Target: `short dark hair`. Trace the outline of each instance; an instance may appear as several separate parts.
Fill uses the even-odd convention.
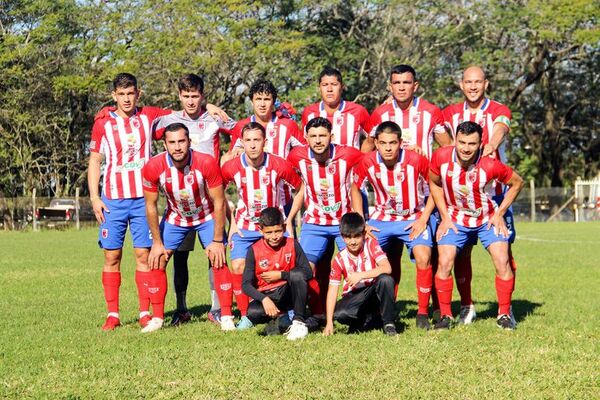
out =
[[[349,237],[361,234],[365,232],[365,221],[363,217],[359,213],[355,212],[349,212],[342,216],[340,223],[340,233],[342,237]]]
[[[283,215],[280,210],[276,207],[267,207],[261,211],[259,218],[259,224],[261,228],[266,227],[284,225],[284,219]]]
[[[396,123],[392,121],[385,121],[383,122],[377,126],[375,133],[375,137],[376,139],[380,136],[378,135],[385,133],[396,134],[399,140],[401,140],[402,136],[402,131],[399,125]]]
[[[189,137],[189,130],[185,124],[178,122],[174,123],[172,123],[166,126],[163,137],[166,141],[166,136],[168,132],[176,132],[182,129],[184,130],[186,137],[190,138]]]
[[[480,141],[482,138],[483,129],[478,123],[470,121],[464,121],[457,126],[456,130],[457,136],[459,132],[465,135],[469,135],[474,133],[478,134]]]
[[[307,123],[306,128],[306,134],[312,128],[324,127],[325,128],[331,133],[332,129],[332,125],[330,121],[326,118],[322,117],[317,117],[312,119]]]
[[[195,74],[185,74],[179,79],[178,84],[178,89],[181,93],[181,91],[192,91],[196,90],[202,94],[204,90],[204,83],[203,79],[199,76]]]
[[[136,89],[137,89],[137,80],[135,76],[129,73],[118,73],[113,80],[113,90],[117,90],[117,88],[128,88],[132,86]]]
[[[266,133],[265,129],[260,123],[252,121],[243,126],[243,127],[241,131],[241,136],[239,137],[243,138],[245,132],[249,131],[250,130],[260,130],[262,134],[263,137],[266,138]]]
[[[400,64],[393,67],[392,68],[390,74],[390,81],[391,79],[393,74],[397,74],[410,73],[412,74],[415,81],[417,81],[417,75],[415,70],[412,66],[404,64]]]
[[[260,79],[254,82],[250,88],[249,96],[251,100],[255,94],[263,93],[270,94],[275,102],[277,98],[277,91],[273,84],[269,81],[264,79]]]
[[[320,84],[323,77],[326,76],[332,76],[336,77],[340,84],[343,84],[342,76],[341,72],[337,69],[332,67],[326,66],[321,72],[319,76],[319,84]]]

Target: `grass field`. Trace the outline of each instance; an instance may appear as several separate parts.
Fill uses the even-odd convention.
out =
[[[473,325],[444,332],[421,332],[414,327],[416,302],[414,267],[405,264],[398,302],[400,335],[390,339],[377,332],[349,336],[340,329],[329,339],[313,333],[303,342],[289,342],[282,337],[259,337],[257,329],[225,334],[204,318],[209,303],[205,262],[201,251],[192,252],[189,301],[197,318],[181,328],[167,328],[150,335],[140,335],[136,320],[136,302],[131,251],[126,252],[121,296],[121,316],[126,326],[108,334],[100,330],[105,314],[100,278],[102,254],[95,244],[96,230],[30,233],[0,231],[0,398],[58,398],[69,399],[126,398],[359,399],[448,398],[585,399],[600,398],[600,290],[600,223],[520,224],[515,250],[519,268],[513,306],[519,325],[515,332],[500,331],[495,325],[496,303],[491,262],[483,250],[475,249],[473,290],[480,318]],[[174,309],[174,295],[168,292],[167,310]]]

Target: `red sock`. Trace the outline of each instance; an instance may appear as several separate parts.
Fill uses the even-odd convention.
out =
[[[435,284],[435,280],[432,280],[431,302],[432,306],[432,310],[439,310],[440,308],[437,292]],[[438,255],[437,248],[435,245],[432,250],[431,260],[432,270],[432,275],[435,276],[437,272],[438,264]]]
[[[417,313],[420,314],[428,315],[428,311],[429,301],[431,293],[432,287],[432,282],[433,278],[431,265],[428,269],[417,269],[416,279],[416,283],[418,295],[418,309]]]
[[[509,314],[510,310],[512,294],[514,289],[514,277],[507,280],[504,280],[497,276],[496,276],[495,280],[495,284],[498,302],[498,315]]]
[[[231,274],[226,264],[221,268],[212,268],[214,281],[214,285],[219,301],[221,308],[221,314],[224,316],[232,316],[231,306],[232,308],[232,279]]]
[[[103,284],[105,300],[107,304],[107,308],[109,313],[119,313],[119,290],[121,282],[121,273],[117,271],[118,272],[106,272],[102,271],[102,284]]]
[[[320,288],[319,284],[315,278],[308,280],[308,301],[310,309],[313,315],[324,314],[324,311],[320,293]]]
[[[452,297],[453,284],[453,280],[452,275],[446,279],[439,278],[436,274],[435,279],[435,284],[439,301],[441,316],[448,316],[452,317],[451,305]]]
[[[460,295],[461,303],[462,306],[471,305],[472,303],[471,287],[472,275],[472,265],[470,257],[469,258],[461,257],[457,257],[455,261],[454,271],[457,288]]]
[[[233,293],[236,299],[237,307],[240,312],[241,316],[246,316],[249,304],[249,297],[243,292],[242,288],[243,274],[238,274],[232,273],[231,275],[232,279]]]
[[[151,273],[148,270],[148,272],[136,270],[135,275],[135,280],[137,288],[138,293],[139,305],[139,312],[148,312],[150,305],[150,298],[148,290],[148,283],[150,280]]]
[[[165,300],[168,286],[167,281],[166,270],[156,270],[149,271],[150,277],[148,284],[148,291],[150,300],[152,304],[153,316],[159,318],[164,319],[164,312]]]

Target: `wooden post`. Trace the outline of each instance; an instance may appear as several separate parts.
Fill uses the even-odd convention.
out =
[[[531,218],[531,222],[535,222],[536,220],[535,196],[535,183],[533,179],[530,179],[530,196]]]
[[[32,206],[33,216],[32,225],[33,231],[37,231],[38,229],[37,213],[36,200],[36,188],[33,188],[32,195]],[[27,218],[26,216],[23,218]]]
[[[80,202],[79,191],[79,187],[76,188],[75,203],[75,211],[76,225],[76,229],[79,230],[80,230]]]

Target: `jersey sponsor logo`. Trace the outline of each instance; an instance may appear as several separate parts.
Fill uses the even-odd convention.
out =
[[[398,195],[398,191],[396,187],[394,186],[387,186],[387,191],[389,195],[394,197]]]
[[[259,261],[259,268],[263,269],[264,270],[268,269],[269,261],[268,259],[263,259]]]
[[[472,217],[479,217],[482,213],[483,209],[482,208],[478,208],[476,209],[462,209],[461,211],[468,215]]]
[[[331,175],[335,174],[337,169],[336,170],[336,165],[333,163],[327,166],[327,173],[331,174]]]
[[[254,192],[254,196],[255,200],[260,202],[265,196],[264,197],[264,193],[262,189],[255,189]]]
[[[196,208],[195,209],[189,210],[186,211],[186,210],[181,211],[181,215],[185,217],[191,217],[197,215],[200,211],[200,209]]]
[[[186,185],[190,185],[190,186],[194,184],[194,176],[193,174],[189,174],[184,177],[184,181]]]
[[[338,211],[340,209],[341,205],[341,201],[336,203],[332,205],[321,205],[319,206],[323,212],[330,213],[334,213]]]
[[[327,179],[325,178],[323,178],[319,180],[319,183],[322,190],[326,190],[330,188],[329,183]]]
[[[461,186],[460,186],[458,190],[460,194],[464,197],[467,197],[470,193],[470,192],[469,188],[465,185]]]
[[[127,150],[125,150],[125,155],[126,153],[129,157],[133,157],[139,152],[140,148],[140,147],[137,142],[137,136],[134,134],[130,134],[126,136],[127,144]]]
[[[418,124],[420,122],[421,112],[417,112],[413,117],[413,122],[414,124]]]
[[[145,160],[146,159],[142,158],[140,160],[127,162],[122,165],[120,169],[122,171],[132,171],[142,169],[145,164]]]
[[[267,175],[265,175],[261,177],[261,184],[266,186],[270,184],[270,177]]]
[[[103,228],[101,232],[102,238],[104,239],[108,238],[108,234],[109,232],[107,228]]]

